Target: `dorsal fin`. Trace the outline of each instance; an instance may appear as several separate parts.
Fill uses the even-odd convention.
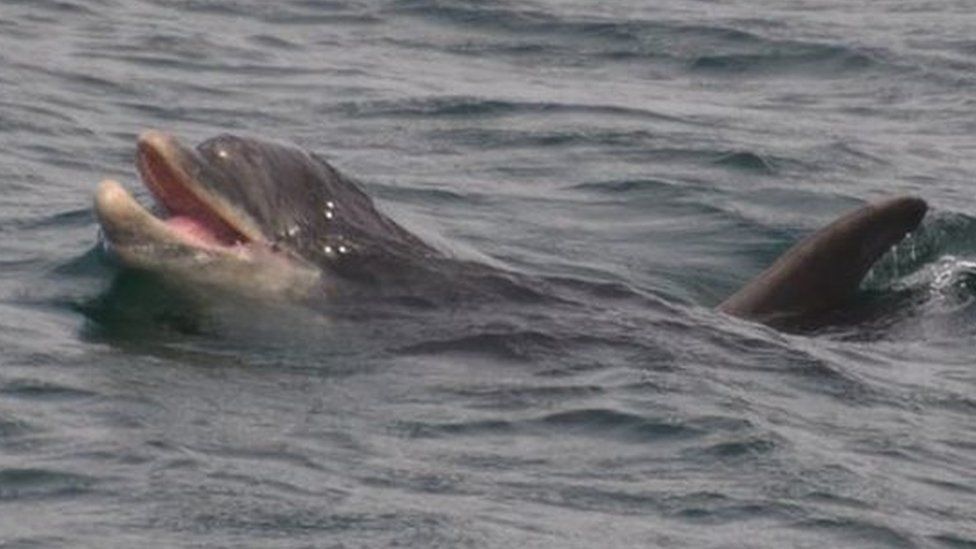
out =
[[[768,268],[718,306],[718,310],[731,315],[774,326],[790,323],[828,312],[845,304],[856,291],[867,272],[880,257],[919,225],[927,210],[927,204],[919,198],[903,196],[868,205],[848,213],[796,244],[781,256]]]

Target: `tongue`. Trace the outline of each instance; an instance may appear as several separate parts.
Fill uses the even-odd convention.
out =
[[[227,235],[217,235],[212,228],[198,220],[187,216],[174,216],[165,220],[166,224],[189,240],[202,245],[216,246],[227,245]]]

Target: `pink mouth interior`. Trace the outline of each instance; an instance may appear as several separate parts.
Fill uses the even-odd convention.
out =
[[[138,166],[147,187],[170,216],[164,220],[165,224],[188,242],[200,246],[219,246],[228,247],[248,242],[248,238],[235,229],[232,225],[222,219],[208,204],[191,191],[176,171],[171,168],[166,159],[150,147],[140,147]]]
[[[216,228],[190,216],[176,215],[163,220],[166,225],[174,232],[178,234],[187,241],[202,246],[231,246],[242,242],[239,240],[233,241],[229,239],[229,235],[221,234]]]

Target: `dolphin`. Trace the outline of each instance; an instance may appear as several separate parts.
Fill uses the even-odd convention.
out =
[[[718,306],[718,310],[727,314],[776,327],[784,327],[814,321],[849,302],[872,265],[885,253],[919,225],[927,211],[926,201],[915,197],[902,196],[866,205],[844,215],[797,243],[783,254],[770,266]]]
[[[455,259],[431,246],[379,211],[361,187],[318,156],[293,145],[225,134],[206,140],[193,149],[164,132],[149,130],[137,137],[136,165],[142,181],[158,204],[155,211],[146,210],[119,182],[104,179],[96,189],[94,207],[104,246],[123,266],[160,274],[169,281],[188,282],[195,287],[229,288],[257,297],[313,298],[323,296],[348,299],[379,298],[457,300],[461,295],[523,289],[515,276],[473,261]]]
[[[168,278],[205,286],[235,289],[249,295],[297,298],[313,297],[401,299],[455,302],[477,296],[543,299],[547,291],[515,273],[446,255],[428,244],[379,211],[361,188],[317,155],[287,144],[223,134],[190,148],[168,134],[152,130],[138,136],[136,162],[140,178],[158,203],[155,213],[145,209],[118,181],[101,181],[93,200],[105,247],[125,266],[161,274]],[[794,246],[763,272],[717,307],[723,313],[776,327],[828,313],[849,301],[872,264],[919,224],[927,209],[925,202],[914,197],[899,197],[861,208],[842,217]]]

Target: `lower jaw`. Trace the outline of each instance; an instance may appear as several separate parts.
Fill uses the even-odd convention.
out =
[[[105,241],[110,252],[126,267],[163,274],[168,280],[200,286],[227,289],[252,296],[299,298],[306,296],[320,286],[321,278],[319,270],[300,259],[283,255],[260,244],[248,243],[227,245],[207,230],[190,221],[177,219],[160,220],[147,211],[120,185],[113,181],[105,181],[99,187],[95,201],[95,211],[103,231]]]
[[[222,254],[220,253],[237,254],[242,247],[240,243],[232,241],[231,236],[218,234],[208,225],[189,217],[177,216],[166,219],[157,218],[144,208],[118,182],[107,180],[100,184],[95,197],[95,212],[107,240],[118,249],[140,249],[179,250],[188,255],[199,253]]]
[[[167,282],[195,289],[216,289],[244,295],[249,297],[299,299],[309,296],[320,284],[321,276],[318,270],[270,251],[248,245],[215,248],[211,247],[201,248],[182,243],[145,241],[120,243],[107,240],[110,255],[124,267],[161,275]]]
[[[240,246],[242,243],[233,239],[228,235],[223,235],[216,233],[207,225],[193,218],[184,216],[175,216],[163,220],[165,224],[174,234],[183,239],[189,244],[209,248],[229,247]]]

